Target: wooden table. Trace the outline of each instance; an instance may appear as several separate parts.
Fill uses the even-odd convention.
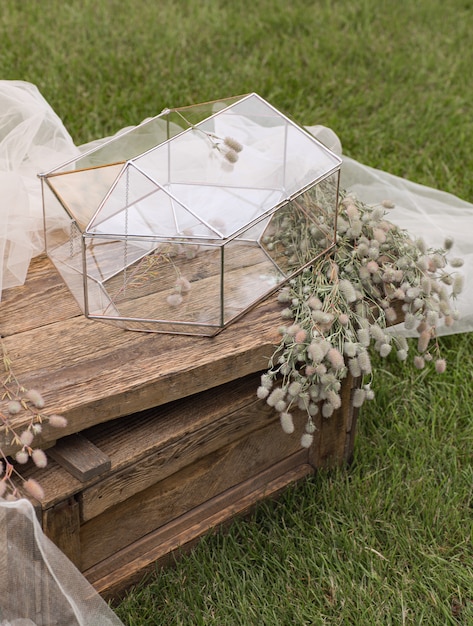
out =
[[[158,563],[164,563],[177,551],[192,546],[201,535],[319,468],[347,463],[352,456],[356,414],[351,405],[351,392],[358,382],[348,377],[342,388],[342,406],[330,419],[318,419],[314,444],[309,451],[300,447],[301,426],[291,437],[283,433],[273,410],[255,396],[260,376],[279,340],[280,306],[272,296],[214,338],[150,334],[125,331],[114,326],[85,319],[47,257],[33,259],[25,286],[5,291],[0,306],[0,330],[16,374],[25,387],[41,390],[49,413],[63,414],[69,422],[65,429],[44,428],[41,443],[50,458],[47,469],[26,468],[26,474],[39,480],[45,492],[44,500],[36,505],[45,532],[73,561],[104,597],[114,598]],[[12,452],[9,435],[0,430],[0,442],[5,452]]]

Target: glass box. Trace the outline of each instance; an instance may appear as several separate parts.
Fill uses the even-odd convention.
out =
[[[205,104],[165,110],[160,114],[91,148],[54,170],[41,174],[47,253],[87,317],[115,323],[127,329],[213,336],[335,245],[340,159],[304,130],[255,93]]]

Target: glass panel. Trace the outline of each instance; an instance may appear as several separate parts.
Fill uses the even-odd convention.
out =
[[[224,248],[224,323],[228,323],[273,290],[284,280],[284,276],[256,241],[238,239],[228,242]]]
[[[335,243],[335,222],[336,206],[333,202],[334,198],[332,192],[336,182],[336,178],[331,176],[298,196],[277,211],[269,220],[260,240],[262,246],[268,255],[286,276],[291,275],[329,249]]]
[[[125,268],[111,274],[109,266],[105,272],[100,265],[101,273],[111,275],[102,282],[110,303],[103,310],[91,312],[97,315],[114,316],[113,310],[119,317],[172,323],[201,324],[221,325],[221,253],[219,248],[189,244],[167,244],[157,244],[151,253],[143,255]],[[139,248],[137,242],[128,241],[127,248],[133,245]],[[110,242],[101,242],[106,246]]]
[[[124,164],[116,164],[109,166],[84,170],[73,171],[45,177],[47,182],[61,200],[62,204],[66,207],[81,229],[84,230],[117,178]]]
[[[45,238],[46,250],[48,254],[52,254],[55,248],[68,243],[71,235],[71,228],[73,221],[44,179],[42,179],[43,206],[45,226]]]

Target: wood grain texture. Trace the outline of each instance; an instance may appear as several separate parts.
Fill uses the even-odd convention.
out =
[[[81,525],[81,568],[86,569],[106,558],[118,550],[200,505],[208,500],[241,482],[249,480],[291,454],[300,451],[299,437],[290,439],[284,434],[277,423],[268,426],[216,450],[152,486],[133,495],[120,503]],[[303,451],[305,460],[308,452]]]
[[[84,571],[84,575],[99,593],[106,599],[117,599],[131,585],[138,582],[146,573],[172,561],[180,554],[190,550],[198,539],[206,533],[220,527],[236,516],[248,514],[257,503],[266,498],[276,497],[285,487],[313,473],[313,468],[304,462],[304,452],[299,451],[247,481],[241,483],[209,500],[203,504],[114,554],[100,563]]]
[[[76,434],[60,439],[57,444],[48,450],[48,455],[69,472],[73,476],[83,482],[101,475],[110,470],[111,466],[111,459],[81,434]]]
[[[127,449],[129,456],[128,463],[118,468],[118,461],[114,465],[117,469],[108,476],[83,491],[81,496],[82,516],[83,521],[89,520],[126,499],[194,463],[204,456],[214,453],[245,435],[249,435],[272,423],[279,429],[278,420],[271,409],[260,401],[254,399],[254,387],[246,387],[238,400],[239,408],[234,405],[216,391],[216,403],[214,411],[208,413],[201,404],[185,407],[183,402],[178,403],[175,422],[170,415],[166,420],[159,419],[167,431],[171,423],[175,429],[176,437],[163,437],[160,431],[146,435],[147,429],[142,427],[129,431],[133,435],[119,445],[121,455],[125,456]],[[140,448],[141,442],[147,453],[138,461],[133,455],[132,446],[127,442],[131,439],[134,449]],[[113,436],[105,449],[112,443],[116,448],[117,439]],[[179,416],[178,411],[183,411]]]
[[[264,369],[278,339],[277,330],[280,309],[274,298],[267,300],[214,338],[196,337],[129,332],[108,324],[89,320],[78,313],[71,295],[64,288],[46,287],[49,274],[56,272],[44,256],[33,264],[25,285],[8,291],[8,300],[2,303],[0,314],[0,327],[16,373],[25,387],[40,389],[50,412],[65,415],[69,425],[59,433],[65,436],[113,419],[191,395],[248,374]],[[58,430],[50,428],[45,422],[39,445],[58,438]],[[1,428],[0,445],[7,454],[13,451],[11,436]],[[60,287],[60,278],[53,278],[53,285]],[[16,423],[21,427],[22,422],[20,418]]]
[[[74,498],[68,498],[55,506],[45,510],[43,514],[42,526],[45,533],[78,568],[80,565],[81,557],[80,534],[80,521],[79,504]]]

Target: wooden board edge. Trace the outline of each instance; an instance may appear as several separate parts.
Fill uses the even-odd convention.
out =
[[[133,585],[137,583],[156,568],[169,562],[181,553],[188,552],[204,534],[227,523],[236,516],[243,516],[251,511],[257,503],[265,499],[277,497],[286,487],[314,473],[314,468],[305,461],[279,474],[277,470],[288,464],[286,460],[263,472],[259,475],[265,479],[255,490],[251,488],[255,481],[254,477],[236,486],[213,498],[196,510],[190,512],[182,517],[180,531],[170,536],[166,526],[151,533],[133,545],[134,550],[139,549],[138,544],[142,544],[142,552],[129,562],[123,563],[125,549],[83,573],[99,594],[107,600],[116,601]],[[208,515],[209,508],[215,509],[213,513]],[[300,454],[291,455],[300,459]]]

